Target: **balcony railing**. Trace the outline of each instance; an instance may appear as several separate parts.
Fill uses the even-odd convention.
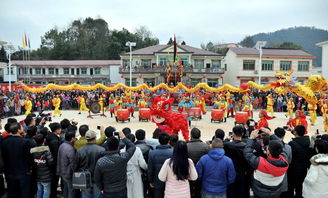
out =
[[[109,73],[108,75],[98,74],[92,74],[94,75],[86,74],[73,75],[67,74],[60,74],[56,75],[50,74],[31,74],[33,75],[27,74],[20,74],[19,73],[18,78],[28,78],[26,77],[35,78],[109,78]]]
[[[132,67],[132,73],[166,73],[167,67],[168,66],[156,66],[150,67],[134,66],[136,67]],[[183,71],[186,73],[193,73],[198,74],[196,73],[203,74],[213,73],[216,74],[224,74],[224,70],[223,69],[214,67],[215,68],[205,68],[199,69],[193,68],[189,66],[184,66]],[[127,74],[131,72],[130,71],[129,67],[122,66],[119,70],[119,73],[123,74]],[[173,73],[177,72],[177,67],[173,66],[175,67],[171,67],[171,73]]]

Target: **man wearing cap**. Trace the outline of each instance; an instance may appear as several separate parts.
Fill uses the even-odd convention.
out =
[[[101,153],[105,151],[106,150],[102,147],[97,145],[96,142],[96,138],[97,134],[95,131],[89,130],[88,130],[85,135],[86,141],[87,139],[87,144],[79,149],[77,151],[75,161],[75,166],[74,168],[75,172],[83,171],[87,171],[86,170],[90,172],[93,178],[95,166],[97,161],[100,157]],[[95,197],[99,197],[101,193],[97,186],[95,185],[93,180],[93,185],[90,189],[82,190],[82,197],[86,197],[90,198]]]

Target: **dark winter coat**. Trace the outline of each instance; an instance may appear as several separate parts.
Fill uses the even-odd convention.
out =
[[[36,180],[39,182],[51,182],[54,175],[53,174],[52,170],[54,166],[54,161],[49,148],[48,146],[39,146],[31,149],[31,153],[33,158],[33,172],[34,170],[36,176]]]

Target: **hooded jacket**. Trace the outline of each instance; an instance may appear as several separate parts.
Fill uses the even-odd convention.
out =
[[[35,147],[30,150],[31,153],[33,158],[33,166],[34,170],[36,173],[36,180],[40,182],[51,182],[52,180],[53,175],[51,170],[54,166],[54,161],[48,146],[37,146],[39,147]]]
[[[317,154],[311,158],[312,165],[311,165],[303,184],[303,197],[306,198],[313,198],[311,197],[320,198],[324,198],[328,197],[327,185],[328,181],[328,154]]]
[[[254,170],[252,186],[252,189],[255,194],[260,197],[279,196],[284,190],[284,180],[286,172],[288,168],[288,162],[283,155],[280,155],[279,158],[273,158],[269,156],[266,158],[262,157],[258,157],[253,153],[256,140],[252,139],[249,139],[244,150],[244,155],[246,159],[250,165]]]
[[[290,181],[299,183],[303,183],[303,181],[307,173],[307,170],[310,166],[310,160],[312,156],[312,151],[310,147],[310,140],[309,136],[302,136],[300,137],[294,138],[288,143],[291,147],[292,151],[292,161],[288,170],[288,177]]]
[[[197,171],[198,175],[198,179],[202,181],[202,190],[207,194],[215,196],[223,196],[226,192],[228,185],[234,182],[236,173],[235,174],[235,169],[232,160],[228,157],[224,155],[225,153],[222,148],[216,148],[209,151],[206,155],[202,156],[196,166]]]

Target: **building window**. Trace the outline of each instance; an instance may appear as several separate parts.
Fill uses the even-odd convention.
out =
[[[151,59],[141,59],[141,66],[146,67],[151,67]]]
[[[54,70],[55,72],[54,68],[50,68],[49,67],[48,72],[50,75],[54,75]]]
[[[37,75],[41,75],[41,68],[35,68],[35,74]]]
[[[71,68],[71,74],[74,75],[75,73],[75,69],[73,68]]]
[[[265,71],[269,71],[273,70],[273,61],[262,61],[262,70]]]
[[[207,84],[211,87],[218,87],[218,79],[208,79],[207,82]]]
[[[28,69],[26,68],[22,68],[22,74],[26,74],[24,75],[28,74]]]
[[[309,61],[298,61],[298,71],[309,71]]]
[[[70,74],[69,73],[69,68],[63,68],[63,73],[66,75]]]
[[[123,59],[123,66],[128,67],[130,66],[130,61],[126,59]]]
[[[42,68],[42,74],[45,75],[46,73],[46,69],[44,68]]]
[[[11,74],[9,75],[13,75],[14,73],[14,68],[12,66],[10,69],[11,73],[10,71]],[[9,74],[9,67],[7,67],[7,72],[6,72],[8,76]]]
[[[244,60],[243,63],[243,70],[255,70],[255,60]]]
[[[58,75],[59,75],[59,69],[57,67],[55,70],[55,74]]]
[[[159,65],[162,66],[167,66],[167,58],[165,57],[160,57],[159,61]]]
[[[291,61],[280,61],[280,70],[285,71],[287,71],[291,70]]]
[[[81,73],[82,75],[86,75],[87,73],[87,68],[81,68]]]
[[[221,68],[221,61],[217,60],[212,60],[212,68]]]
[[[182,61],[182,65],[186,66],[187,65],[189,64],[189,57],[187,56],[181,56],[177,58]]]
[[[126,78],[125,80],[125,84],[128,86],[130,86],[130,78]],[[132,86],[136,86],[138,84],[136,82],[136,78],[132,78]]]
[[[196,86],[197,84],[201,83],[202,79],[200,78],[191,78],[191,84],[192,86]]]
[[[203,69],[204,67],[204,60],[195,60],[195,69]]]
[[[94,73],[100,75],[101,73],[101,68],[100,67],[96,67],[94,70]]]
[[[155,83],[155,78],[144,78],[144,83],[149,84],[150,83],[154,85]]]
[[[77,75],[80,75],[80,68],[77,68],[77,72],[76,70]]]

